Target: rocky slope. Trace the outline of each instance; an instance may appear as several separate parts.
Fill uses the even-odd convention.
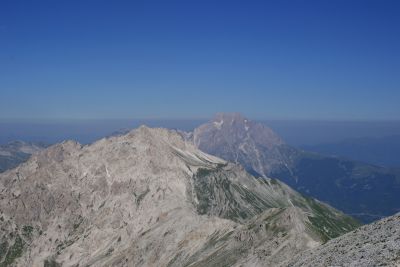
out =
[[[55,145],[33,156],[25,163],[0,175],[0,266],[195,266],[284,265],[286,261],[300,252],[316,246],[357,227],[358,223],[331,207],[315,200],[304,197],[277,180],[255,178],[238,166],[201,152],[174,131],[141,127],[125,135],[107,138],[86,146],[70,141]]]
[[[294,267],[299,266],[364,266],[400,266],[400,214],[395,215],[357,229],[349,233],[332,240],[321,246],[306,252],[292,260],[289,265]]]
[[[193,141],[196,146],[203,151],[230,161],[242,164],[247,171],[257,176],[270,177],[275,177],[301,192],[326,202],[337,208],[362,220],[368,222],[400,212],[400,172],[395,170],[362,163],[350,160],[308,152],[289,146],[270,129],[262,124],[250,121],[238,114],[217,114],[217,116],[209,122],[196,128],[192,133],[186,134],[187,138]]]
[[[37,143],[18,141],[14,141],[4,145],[0,145],[0,173],[10,169],[14,168],[23,162],[29,159],[32,154],[42,150],[48,146],[42,143]]]

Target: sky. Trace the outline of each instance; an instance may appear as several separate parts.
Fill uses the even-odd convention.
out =
[[[124,118],[206,118],[217,112],[240,112],[253,119],[377,120],[400,120],[400,1],[339,0],[325,1],[292,0],[274,1],[111,1],[39,1],[2,0],[0,10],[0,119],[101,119]]]

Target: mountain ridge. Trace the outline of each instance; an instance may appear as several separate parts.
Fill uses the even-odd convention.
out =
[[[269,128],[261,123],[253,122],[241,116],[226,114],[218,115],[219,120],[213,119],[195,129],[191,135],[187,133],[187,138],[191,139],[199,149],[227,160],[243,165],[247,171],[257,176],[277,178],[304,194],[317,198],[349,214],[354,215],[363,222],[367,222],[394,214],[400,210],[400,194],[400,173],[390,169],[341,158],[323,155],[302,150],[288,145]],[[228,119],[235,118],[239,119],[219,126],[214,124],[224,117]],[[260,134],[264,138],[259,138]]]
[[[256,178],[247,173],[242,167],[204,153],[182,138],[179,132],[156,128],[141,127],[121,136],[104,138],[90,145],[82,145],[73,141],[67,141],[50,147],[34,155],[26,162],[0,175],[0,214],[3,226],[0,230],[1,247],[7,252],[0,255],[0,267],[15,264],[19,266],[40,266],[52,264],[56,266],[74,266],[78,264],[102,266],[153,266],[217,266],[228,263],[233,266],[248,262],[256,266],[285,264],[287,258],[358,227],[356,221],[331,207],[313,199],[308,199],[277,180]]]

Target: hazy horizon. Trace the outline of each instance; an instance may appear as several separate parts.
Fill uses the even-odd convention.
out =
[[[112,119],[48,120],[32,120],[28,121],[24,120],[0,120],[0,144],[17,140],[54,143],[69,139],[77,140],[82,143],[89,143],[122,129],[128,129],[135,128],[143,124],[152,127],[162,127],[190,131],[201,124],[207,122],[210,118],[202,119]],[[400,135],[400,121],[340,121],[318,120],[281,120],[275,119],[265,120],[253,119],[256,121],[261,122],[270,127],[275,131],[289,144],[297,146],[310,145],[340,141],[351,138],[376,137],[382,137],[394,135]]]

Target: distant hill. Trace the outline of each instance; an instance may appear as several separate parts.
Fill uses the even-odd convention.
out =
[[[400,135],[392,135],[394,136],[389,136],[377,138],[373,138],[369,137],[361,138],[347,139],[340,142],[330,143],[326,143],[315,145],[302,146],[303,149],[320,153],[344,157],[364,162],[389,167],[400,167]]]
[[[364,222],[369,222],[400,212],[400,172],[392,169],[343,158],[314,153],[293,147],[285,143],[280,137],[264,124],[251,121],[238,114],[217,114],[211,121],[196,128],[187,138],[192,140],[197,147],[206,152],[230,161],[243,165],[249,172],[260,176],[277,178],[299,191],[322,200],[343,211],[356,217]]]
[[[42,150],[48,146],[43,143],[28,142],[18,141],[14,141],[8,143],[4,145],[0,145],[0,173],[13,168],[24,162],[29,159],[32,154]]]

